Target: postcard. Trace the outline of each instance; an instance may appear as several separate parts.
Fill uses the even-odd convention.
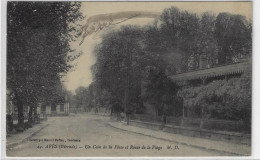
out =
[[[252,104],[252,1],[216,1],[212,2],[206,1],[179,2],[129,1],[90,2],[84,1],[7,1],[6,28],[6,101],[5,126],[6,136],[5,145],[7,158],[18,157],[160,157],[230,157],[251,156]]]

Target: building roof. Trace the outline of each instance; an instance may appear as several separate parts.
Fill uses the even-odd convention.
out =
[[[218,67],[202,69],[188,72],[177,74],[170,76],[171,79],[176,82],[189,80],[206,78],[213,77],[229,75],[234,74],[240,74],[244,72],[249,65],[249,63],[247,62],[241,62],[239,63],[231,64],[227,65],[219,66]]]

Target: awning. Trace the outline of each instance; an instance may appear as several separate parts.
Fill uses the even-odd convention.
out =
[[[240,74],[244,72],[249,65],[249,63],[247,62],[240,62],[242,63],[238,63],[227,65],[211,68],[203,69],[189,72],[177,74],[169,77],[175,82],[191,80],[198,79],[213,77],[229,75],[236,74]]]

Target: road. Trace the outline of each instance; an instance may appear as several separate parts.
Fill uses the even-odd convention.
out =
[[[197,148],[178,144],[130,132],[124,131],[112,127],[106,122],[110,121],[109,117],[91,115],[89,114],[78,114],[74,116],[71,115],[66,117],[51,117],[54,121],[47,127],[27,141],[17,146],[11,150],[7,150],[7,156],[30,157],[125,157],[148,156],[159,157],[164,156],[168,157],[177,156],[228,156],[222,153]]]

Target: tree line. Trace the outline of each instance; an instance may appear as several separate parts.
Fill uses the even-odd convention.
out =
[[[93,83],[88,87],[80,87],[81,92],[74,95],[80,99],[76,102],[87,108],[98,107],[109,107],[116,112],[121,112],[144,113],[145,109],[144,102],[148,102],[156,107],[157,114],[172,113],[180,116],[181,108],[172,108],[172,104],[181,103],[178,97],[183,96],[186,92],[169,79],[169,75],[195,70],[199,69],[201,56],[206,57],[207,64],[207,68],[234,63],[240,62],[251,56],[252,40],[252,22],[242,15],[236,15],[228,13],[220,13],[216,15],[212,13],[208,12],[200,14],[192,13],[185,10],[181,10],[175,7],[171,7],[164,10],[157,20],[156,18],[154,23],[143,27],[130,25],[123,26],[118,30],[109,32],[102,37],[102,41],[95,49],[96,62],[92,67]],[[212,115],[219,118],[220,113],[216,113],[221,109],[216,109]],[[251,97],[251,93],[244,102],[248,106],[248,101]],[[233,85],[234,81],[230,81],[225,85]],[[208,96],[203,94],[204,100]],[[208,87],[209,90],[214,90],[213,88]],[[222,98],[226,94],[223,92]],[[236,83],[242,83],[240,80]],[[234,85],[233,88],[239,87]],[[173,113],[172,110],[178,111]]]
[[[65,93],[61,80],[67,71],[68,72],[71,67],[68,63],[70,60],[71,56],[67,56],[71,51],[69,43],[79,36],[78,31],[79,27],[76,22],[83,18],[80,11],[80,3],[74,2],[8,2],[7,5],[7,80],[8,100],[13,101],[18,110],[18,124],[22,127],[24,123],[24,119],[23,110],[24,106],[29,106],[29,122],[31,122],[33,112],[37,112],[36,108],[39,102],[43,105],[59,103],[64,101]]]

